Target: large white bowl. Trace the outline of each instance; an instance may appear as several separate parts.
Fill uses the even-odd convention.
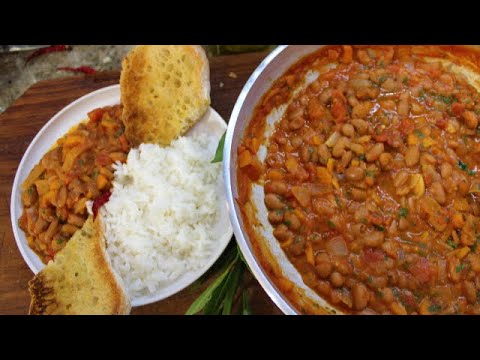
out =
[[[11,194],[11,219],[13,231],[17,245],[26,263],[35,274],[45,267],[41,260],[28,245],[25,233],[18,227],[18,220],[22,213],[21,192],[21,185],[35,165],[39,162],[45,153],[55,144],[56,140],[66,133],[73,126],[87,118],[87,113],[96,108],[120,104],[120,85],[113,85],[90,93],[71,103],[55,115],[39,132],[32,141],[24,155],[17,170]],[[223,183],[218,183],[219,205],[225,211],[220,211],[221,216],[213,230],[218,242],[218,246],[206,265],[198,271],[185,274],[170,284],[160,289],[158,293],[148,296],[131,299],[133,307],[149,304],[166,298],[180,291],[201,277],[214,263],[220,256],[225,249],[233,234],[233,230],[228,215],[227,203]],[[213,134],[218,141],[227,128],[226,123],[216,111],[210,108],[202,119],[188,132],[186,136],[195,133],[204,133]]]

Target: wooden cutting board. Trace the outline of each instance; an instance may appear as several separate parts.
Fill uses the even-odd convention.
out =
[[[90,92],[119,82],[119,72],[106,72],[93,75],[72,77],[38,82],[30,88],[0,116],[0,314],[27,314],[30,300],[27,283],[34,275],[24,261],[16,245],[10,222],[10,201],[11,189],[18,164],[32,139],[47,121],[69,103]],[[249,76],[266,55],[264,52],[218,57],[210,60],[211,72],[211,88],[212,106],[227,122],[237,97]],[[149,305],[133,309],[132,314],[183,314],[189,306],[208,285],[211,279],[207,279],[201,286],[192,286],[166,300]],[[280,310],[271,301],[255,279],[247,276],[245,283],[250,295],[252,311],[256,314],[281,314]]]

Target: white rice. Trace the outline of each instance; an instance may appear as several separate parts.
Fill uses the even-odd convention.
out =
[[[185,273],[197,270],[205,265],[215,246],[215,240],[211,230],[219,216],[219,204],[216,192],[218,182],[222,181],[220,164],[211,164],[218,142],[207,135],[203,134],[178,139],[166,148],[150,144],[142,144],[139,148],[130,150],[126,164],[116,164],[112,195],[100,212],[104,224],[108,251],[114,268],[122,278],[131,297],[139,297],[153,294]]]

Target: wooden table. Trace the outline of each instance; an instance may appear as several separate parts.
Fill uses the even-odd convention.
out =
[[[27,314],[30,298],[28,292],[27,282],[34,276],[24,261],[16,245],[10,222],[10,201],[11,189],[17,167],[30,142],[45,123],[62,108],[76,99],[99,88],[118,83],[119,79],[119,71],[39,82],[30,88],[0,116],[0,314]],[[265,56],[264,52],[247,54],[217,57],[210,60],[211,74],[211,89],[212,105],[227,122],[237,97],[249,76]],[[203,291],[209,282],[209,278],[202,286],[191,287],[163,301],[133,309],[132,314],[183,314],[195,298]],[[256,280],[247,278],[245,282],[250,295],[252,311],[257,314],[280,314],[281,312],[270,300]]]

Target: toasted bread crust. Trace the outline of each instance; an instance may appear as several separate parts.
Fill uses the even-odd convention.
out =
[[[125,125],[125,133],[128,140],[134,147],[144,143],[154,143],[162,145],[168,145],[179,136],[184,134],[205,114],[210,104],[209,64],[204,51],[200,46],[151,45],[153,46],[140,45],[133,49],[123,61],[120,83],[121,87],[121,99],[124,107],[122,119]]]
[[[121,281],[111,266],[105,247],[105,241],[101,231],[101,224],[99,219],[93,222],[91,216],[85,223],[84,227],[76,232],[65,248],[57,254],[55,261],[51,262],[29,282],[29,290],[31,295],[30,314],[34,315],[61,314],[106,314],[128,314],[131,308],[130,301]]]

